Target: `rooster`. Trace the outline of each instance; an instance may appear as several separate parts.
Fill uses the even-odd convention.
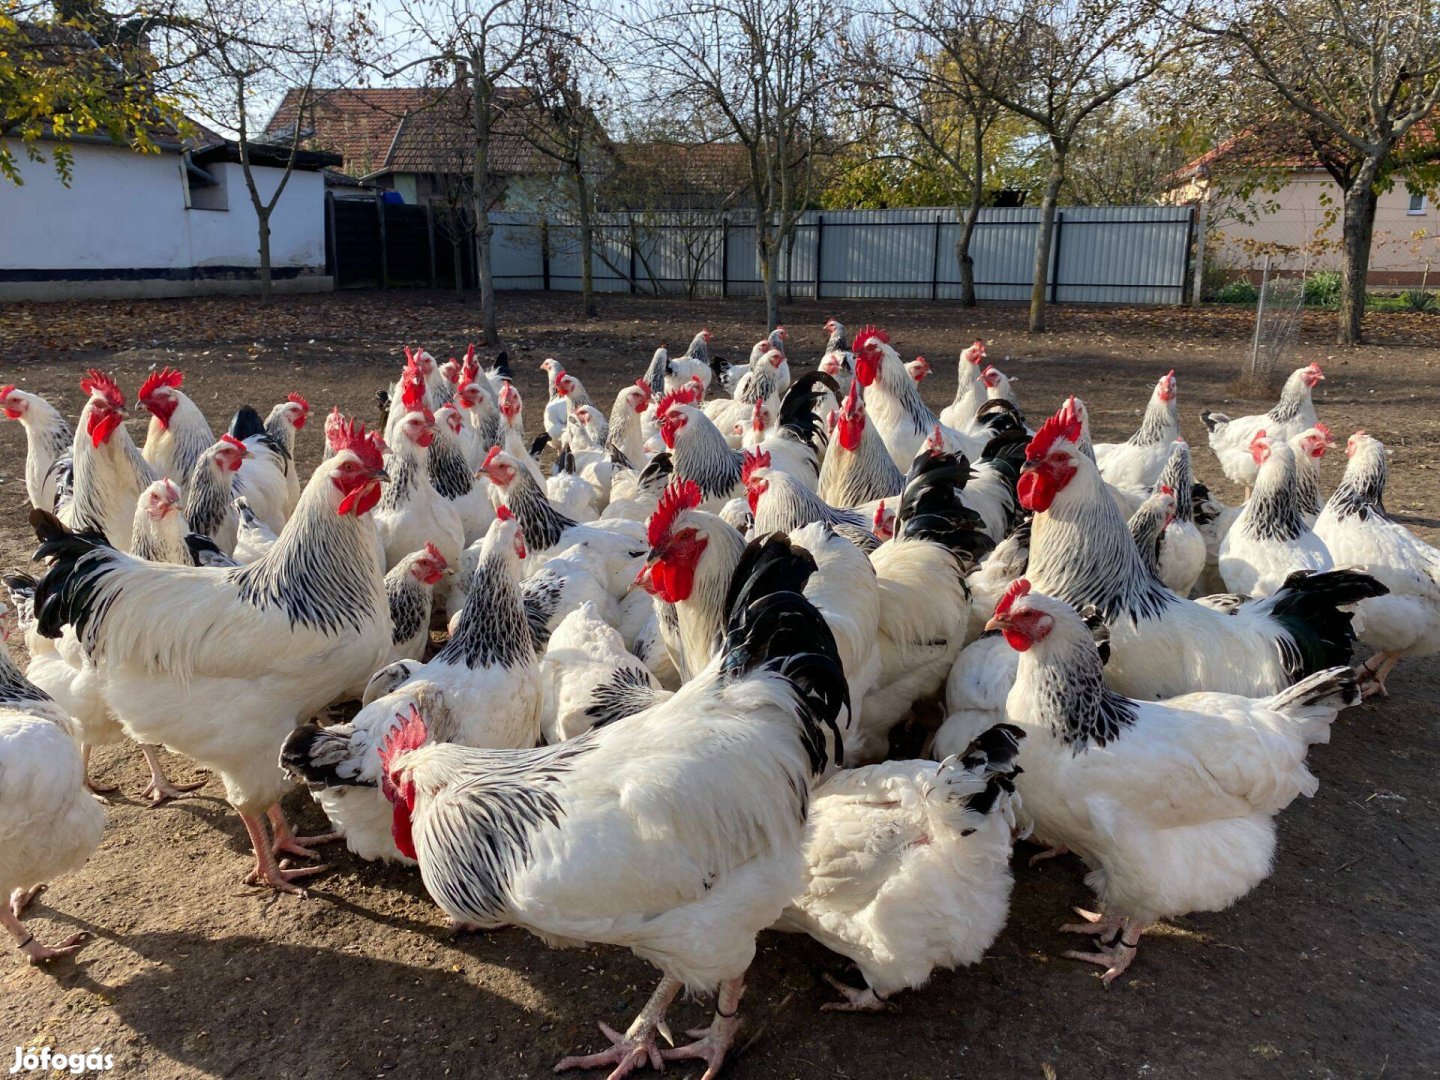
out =
[[[86,790],[86,773],[72,720],[45,692],[26,679],[12,663],[7,644],[12,624],[0,605],[0,922],[32,966],[76,953],[91,935],[82,931],[53,946],[44,946],[20,920],[26,907],[45,881],[80,868],[100,843],[105,823],[105,812]]]
[[[966,435],[949,425],[942,424],[921,398],[918,388],[906,371],[896,351],[889,345],[888,333],[868,326],[857,335],[853,344],[857,379],[865,389],[867,411],[898,468],[907,468],[932,433],[938,432],[945,452],[963,452],[972,457],[977,456],[984,445],[980,438]]]
[[[677,694],[649,709],[542,749],[498,751],[432,741],[426,717],[412,708],[381,750],[382,788],[393,804],[396,845],[417,860],[428,892],[454,921],[482,926],[518,925],[552,943],[601,942],[628,947],[661,969],[662,982],[625,1035],[601,1026],[613,1046],[605,1052],[562,1060],[556,1070],[608,1066],[623,1076],[638,1064],[701,1058],[715,1077],[739,1027],[738,1009],[757,936],[803,888],[802,846],[809,787],[828,765],[848,694],[834,642],[820,614],[801,595],[785,592],[762,595],[741,585],[735,592],[721,654]],[[681,989],[707,994],[719,986],[715,1018],[696,1043],[667,1050],[656,1044],[666,1011]],[[355,783],[322,762],[304,773],[311,784]]]
[[[1279,401],[1267,414],[1246,416],[1233,419],[1222,413],[1202,411],[1201,418],[1209,432],[1209,444],[1216,455],[1227,478],[1249,490],[1253,485],[1259,467],[1248,449],[1256,433],[1262,429],[1281,442],[1317,423],[1312,396],[1313,388],[1326,377],[1317,363],[1293,371],[1284,385]]]
[[[182,372],[167,367],[159,371],[152,371],[142,384],[137,396],[140,404],[152,415],[142,453],[155,475],[180,479],[187,484],[198,460],[216,441],[208,423],[200,409],[181,389],[184,377]]]
[[[929,362],[925,357],[917,355],[913,360],[905,363],[906,371],[917,385],[930,375],[933,369]]]
[[[19,390],[13,384],[0,388],[0,411],[6,419],[19,421],[25,431],[27,443],[25,474],[26,489],[32,507],[53,512],[55,508],[61,471],[68,469],[74,434],[69,424],[59,412],[40,396]]]
[[[1126,442],[1118,444],[1097,444],[1093,446],[1094,456],[1102,476],[1107,483],[1122,490],[1150,489],[1156,484],[1170,456],[1171,445],[1180,435],[1177,411],[1177,381],[1173,369],[1158,380],[1147,405],[1141,424]]]
[[[127,548],[140,491],[157,479],[124,427],[125,397],[111,376],[91,369],[79,386],[88,396],[72,446],[73,474],[73,497],[56,512],[62,522],[72,529],[100,531],[119,551]]]
[[[826,977],[845,999],[822,1006],[823,1011],[875,1012],[886,1008],[891,993],[924,985],[934,970],[976,963],[1004,926],[1012,884],[1010,865],[1015,796],[1016,758],[1023,732],[1012,725],[998,725],[985,732],[958,756],[941,761],[892,761],[836,773],[815,790],[807,819],[805,891],[788,906],[779,928],[802,931],[857,964],[867,986],[861,991]]]
[[[1258,697],[1276,693],[1305,675],[1345,662],[1355,642],[1350,613],[1341,608],[1387,591],[1370,575],[1351,570],[1292,575],[1272,597],[1246,603],[1239,598],[1213,598],[1220,603],[1197,603],[1179,597],[1148,573],[1094,463],[1081,451],[1082,421],[1071,399],[1043,425],[1029,445],[1019,490],[1021,505],[1034,512],[1027,576],[1035,587],[1080,609],[1093,604],[1111,631],[1112,658],[1106,669],[1107,682],[1117,691],[1138,698],[1163,698],[1204,690]]]
[[[534,747],[540,739],[542,691],[536,655],[527,627],[519,579],[526,548],[516,522],[507,513],[497,517],[488,532],[467,601],[449,641],[427,664],[409,666],[409,677],[384,696],[374,700],[349,722],[325,728],[310,722],[287,736],[280,754],[281,765],[300,778],[312,775],[318,764],[362,785],[321,786],[311,791],[354,853],[365,859],[412,860],[414,853],[397,848],[390,834],[390,806],[375,785],[380,776],[380,748],[408,708],[419,705],[431,718],[432,739],[475,747],[521,749]]]
[[[1363,600],[1357,607],[1362,639],[1378,652],[1362,665],[1360,674],[1367,693],[1385,692],[1385,679],[1401,657],[1430,655],[1440,650],[1440,553],[1390,518],[1383,501],[1388,471],[1386,449],[1380,441],[1360,430],[1347,441],[1348,460],[1344,476],[1316,522],[1315,531],[1338,562],[1362,565],[1389,588],[1389,595]]]
[[[302,891],[292,881],[318,868],[281,869],[275,851],[310,854],[304,839],[292,835],[277,802],[288,786],[274,756],[287,733],[372,672],[391,647],[391,627],[371,510],[379,500],[384,474],[381,439],[348,420],[333,435],[338,447],[313,473],[294,516],[265,558],[241,568],[214,570],[144,563],[90,538],[58,532],[39,517],[34,521],[43,541],[36,555],[52,562],[34,598],[38,633],[54,639],[71,625],[85,656],[104,674],[107,699],[132,737],[147,743],[161,743],[222,774],[229,802],[241,816],[256,856],[252,879],[289,893]],[[274,841],[266,835],[265,814],[275,827]]]
[[[1312,795],[1319,785],[1304,763],[1309,746],[1327,741],[1336,712],[1360,700],[1355,678],[1346,666],[1325,669],[1278,693],[1262,699],[1222,693],[1196,693],[1161,701],[1135,701],[1105,686],[1100,657],[1090,630],[1067,603],[1031,590],[1023,579],[1003,597],[987,627],[1000,630],[1019,657],[1018,675],[1006,705],[1010,720],[1025,731],[1024,773],[1016,785],[1037,834],[1078,854],[1092,870],[1087,880],[1102,901],[1100,913],[1080,912],[1084,923],[1062,929],[1098,937],[1100,949],[1065,955],[1104,967],[1106,986],[1129,967],[1143,931],[1164,917],[1229,908],[1271,872],[1276,840],[1274,817],[1298,795]]]
[[[1304,520],[1298,496],[1296,455],[1289,444],[1268,437],[1263,429],[1252,440],[1250,450],[1259,466],[1252,494],[1219,547],[1218,566],[1228,591],[1259,598],[1270,594],[1295,570],[1326,571],[1335,566],[1330,551]]]

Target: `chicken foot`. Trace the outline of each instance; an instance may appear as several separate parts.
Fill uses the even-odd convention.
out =
[[[871,1012],[896,1011],[897,1007],[886,998],[881,997],[870,987],[860,990],[847,985],[829,974],[823,974],[824,980],[844,997],[845,1001],[824,1003],[821,1007],[821,1012]]]
[[[1377,694],[1382,697],[1389,697],[1385,680],[1401,658],[1381,652],[1362,663],[1356,673],[1362,688],[1362,697],[1369,697]]]
[[[597,1026],[612,1043],[611,1049],[593,1054],[566,1057],[556,1064],[554,1071],[558,1073],[574,1069],[591,1069],[614,1066],[607,1080],[620,1080],[642,1064],[647,1063],[656,1071],[664,1070],[664,1061],[655,1037],[663,1022],[665,1014],[682,987],[681,980],[666,976],[623,1036],[601,1021]]]
[[[159,757],[158,746],[143,744],[139,747],[151,774],[150,782],[141,793],[141,797],[148,797],[152,808],[172,799],[181,799],[193,797],[192,793],[205,785],[206,779],[185,784],[175,784],[171,782],[164,771]]]
[[[1101,939],[1099,947],[1092,951],[1070,950],[1062,954],[1067,958],[1100,965],[1107,969],[1101,977],[1102,984],[1108,988],[1113,981],[1128,968],[1137,952],[1140,938],[1149,924],[1141,924],[1128,917],[1092,913],[1077,908],[1076,911],[1086,922],[1063,926],[1061,931],[1098,935]]]
[[[267,884],[276,890],[303,897],[307,894],[304,889],[294,884],[294,880],[319,873],[329,869],[324,865],[294,869],[282,867],[277,863],[271,840],[266,830],[264,819],[255,815],[240,813],[256,856],[256,867],[242,880],[246,884]]]
[[[20,951],[26,954],[29,964],[38,965],[59,957],[71,955],[80,950],[91,936],[83,931],[66,939],[56,946],[45,946],[36,940],[33,933],[29,931],[12,910],[13,896],[10,904],[0,906],[0,922],[15,940]]]
[[[696,1058],[706,1061],[707,1067],[700,1080],[714,1080],[722,1066],[727,1052],[733,1044],[735,1036],[739,1029],[738,1009],[744,987],[744,975],[721,984],[714,1017],[709,1028],[692,1030],[686,1033],[698,1041],[687,1045],[661,1051],[662,1060],[667,1061]]]
[[[328,833],[311,836],[296,836],[288,822],[280,805],[276,803],[267,810],[267,815],[270,821],[274,835],[272,853],[277,857],[283,853],[310,858],[319,858],[319,853],[313,850],[313,845],[331,842],[341,839],[343,834],[333,831]]]
[[[82,761],[82,770],[84,777],[84,787],[103,805],[110,805],[109,800],[103,796],[118,790],[118,785],[103,786],[93,779],[90,772],[90,759],[92,748],[89,743],[82,743],[81,747]]]

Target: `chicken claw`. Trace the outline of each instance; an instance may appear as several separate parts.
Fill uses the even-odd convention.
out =
[[[16,888],[11,894],[9,902],[11,912],[17,920],[22,917],[24,912],[37,896],[48,888],[48,884],[40,883],[27,890],[22,888]]]
[[[1030,857],[1028,861],[1028,866],[1033,868],[1044,862],[1069,854],[1069,849],[1063,845],[1046,846],[1046,848]]]
[[[53,959],[77,953],[89,940],[91,935],[83,931],[73,935],[55,946],[46,946],[40,943],[11,910],[11,906],[0,906],[0,923],[15,939],[19,950],[25,954],[30,965],[37,966]],[[16,894],[12,894],[11,905],[15,904],[16,896],[25,890],[16,890]]]
[[[824,980],[844,997],[846,1001],[825,1003],[821,1007],[821,1012],[865,1012],[898,1011],[897,1007],[886,999],[881,997],[870,987],[860,990],[851,987],[828,974],[823,974]]]
[[[1127,969],[1137,952],[1138,941],[1132,946],[1117,938],[1113,943],[1091,952],[1076,950],[1066,951],[1063,955],[1067,958],[1095,964],[1108,968],[1100,978],[1103,985],[1108,988],[1113,981]]]
[[[168,801],[194,797],[191,793],[203,787],[207,781],[205,779],[185,784],[173,784],[163,770],[156,747],[143,744],[140,748],[151,773],[150,781],[140,794],[142,798],[148,797],[152,808]]]
[[[558,1062],[553,1069],[557,1073],[578,1069],[591,1069],[614,1066],[607,1080],[620,1080],[642,1064],[648,1062],[651,1068],[657,1071],[664,1070],[664,1062],[656,1041],[656,1026],[650,1025],[634,1036],[622,1035],[602,1021],[597,1025],[612,1044],[611,1049],[588,1055],[567,1057]]]
[[[706,1061],[707,1068],[700,1080],[715,1080],[739,1029],[738,1007],[743,991],[743,976],[721,985],[715,1015],[709,1028],[692,1030],[687,1032],[697,1042],[661,1051],[662,1058],[666,1061],[694,1058]]]

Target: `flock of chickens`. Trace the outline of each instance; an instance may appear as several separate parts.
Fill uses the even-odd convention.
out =
[[[153,801],[189,794],[161,771],[159,745],[220,776],[255,849],[250,881],[295,893],[319,842],[342,839],[361,858],[417,865],[429,894],[459,927],[523,926],[552,945],[598,942],[627,946],[663,973],[656,992],[625,1033],[600,1025],[611,1047],[556,1067],[631,1069],[698,1057],[713,1077],[735,1035],[745,974],[763,928],[805,932],[856,963],[865,980],[828,1008],[874,1010],[939,969],[977,962],[1007,919],[1013,837],[1026,834],[1086,862],[1098,909],[1068,928],[1096,942],[1067,956],[1102,965],[1107,985],[1130,965],[1143,930],[1168,916],[1227,908],[1269,874],[1278,812],[1318,787],[1305,759],[1340,710],[1377,691],[1399,657],[1440,651],[1440,556],[1385,514],[1386,449],[1363,431],[1350,436],[1344,482],[1323,501],[1317,461],[1335,442],[1312,406],[1318,366],[1296,370],[1266,416],[1203,415],[1223,471],[1247,496],[1227,507],[1195,480],[1178,425],[1175,373],[1159,378],[1138,431],[1124,444],[1092,445],[1084,402],[1073,396],[1034,430],[978,340],[961,354],[956,398],[937,417],[918,393],[929,363],[903,362],[882,330],[849,335],[836,321],[815,370],[792,374],[783,328],[758,343],[741,365],[711,357],[706,331],[678,358],[662,349],[605,410],[554,360],[544,364],[552,394],[533,442],[503,353],[493,368],[409,350],[376,432],[334,410],[324,422],[325,459],[303,483],[294,464],[311,406],[295,393],[263,418],[246,406],[218,441],[175,370],[152,372],[137,395],[151,422],[141,449],[126,430],[125,394],[107,374],[90,371],[77,431],[42,398],[7,385],[0,406],[27,431],[26,482],[44,575],[10,574],[6,637],[19,626],[31,659],[24,675],[0,649],[0,888],[5,926],[33,964],[76,951],[80,937],[45,947],[19,921],[40,883],[81,866],[100,841],[105,815],[86,765],[91,747],[130,739],[150,763]],[[680,991],[718,994],[713,1022],[685,1046],[661,1045],[667,1008]],[[938,699],[946,715],[918,760],[891,759],[892,732],[919,706]],[[295,836],[278,801],[299,778],[336,828],[326,837]],[[358,699],[362,707],[345,722],[319,722],[332,704]],[[431,624],[443,616],[449,636],[431,656]],[[1357,635],[1375,656],[1351,670]]]

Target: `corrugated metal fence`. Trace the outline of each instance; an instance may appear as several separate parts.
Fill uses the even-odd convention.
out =
[[[957,299],[960,279],[954,249],[961,227],[954,212],[943,208],[877,211],[837,211],[805,214],[779,267],[782,292],[790,297]],[[1137,207],[1063,208],[1058,212],[1052,253],[1049,298],[1060,303],[1177,304],[1185,301],[1194,223],[1190,207],[1143,206]],[[598,215],[594,238],[594,287],[596,291],[707,296],[755,296],[761,291],[753,222],[743,215],[677,214],[635,216]],[[579,291],[578,229],[527,215],[496,214],[492,269],[497,288]],[[979,300],[1028,300],[1039,214],[1035,208],[990,208],[981,211],[970,246]]]

